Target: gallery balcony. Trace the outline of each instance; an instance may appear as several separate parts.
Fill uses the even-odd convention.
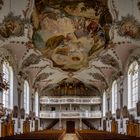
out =
[[[58,97],[60,98],[56,97],[50,98],[51,97],[43,96],[45,97],[41,97],[40,100],[40,104],[93,104],[91,105],[96,104],[101,104],[102,101],[100,97],[89,97],[91,98],[87,97],[82,98],[80,97],[69,97],[63,98],[65,97]]]
[[[44,118],[48,119],[51,118],[49,119],[63,118],[61,119],[65,118],[63,119],[68,118],[82,118],[80,119],[85,118],[90,118],[92,119],[97,118],[101,118],[102,116],[102,115],[101,111],[60,111],[62,112],[54,111],[40,111],[40,118]]]

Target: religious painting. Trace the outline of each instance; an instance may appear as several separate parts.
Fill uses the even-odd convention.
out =
[[[89,61],[95,57],[99,54],[101,50],[105,49],[109,41],[109,31],[112,20],[111,14],[109,12],[107,4],[107,0],[94,0],[96,1],[90,0],[58,0],[60,1],[52,0],[54,1],[46,0],[35,0],[35,5],[34,9],[32,13],[31,21],[33,26],[33,37],[32,35],[33,42],[36,48],[40,50],[44,56],[52,61],[54,67],[58,67],[64,70],[69,70],[76,71],[84,67],[88,67]]]

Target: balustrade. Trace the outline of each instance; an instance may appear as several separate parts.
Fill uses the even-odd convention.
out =
[[[101,111],[89,111],[91,112],[87,111],[83,112],[79,111],[60,111],[62,112],[54,111],[40,111],[40,118],[101,118],[102,116],[102,115]]]
[[[100,97],[96,97],[86,98],[88,97],[84,98],[72,97],[62,98],[54,97],[56,98],[51,98],[44,96],[46,97],[41,97],[40,99],[40,103],[43,104],[101,104],[101,98]]]

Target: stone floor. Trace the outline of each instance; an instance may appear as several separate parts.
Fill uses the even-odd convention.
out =
[[[62,140],[78,140],[78,136],[77,138],[76,134],[68,134],[66,133],[63,138]]]

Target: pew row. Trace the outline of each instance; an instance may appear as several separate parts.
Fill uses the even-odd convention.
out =
[[[65,133],[65,131],[63,130],[45,130],[41,131],[34,132],[23,134],[19,134],[12,136],[8,136],[0,138],[0,140],[3,139],[39,139],[54,140],[61,140],[63,136]]]
[[[79,139],[80,140],[111,140],[118,139],[129,140],[133,140],[131,139],[135,140],[139,140],[140,138],[140,137],[137,137],[125,135],[108,132],[95,130],[77,130],[76,133]]]

